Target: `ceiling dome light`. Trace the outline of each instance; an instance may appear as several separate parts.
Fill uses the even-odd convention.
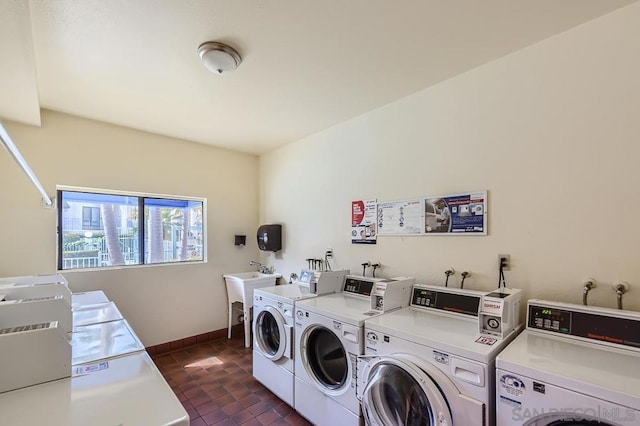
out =
[[[221,74],[230,72],[236,69],[242,61],[242,59],[236,50],[227,45],[217,42],[206,42],[198,47],[198,53],[204,63],[205,67],[210,71],[217,74]]]

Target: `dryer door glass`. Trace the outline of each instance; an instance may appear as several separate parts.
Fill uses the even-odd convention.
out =
[[[278,321],[271,310],[264,310],[257,315],[256,322],[256,340],[263,354],[269,357],[276,357],[281,347],[281,335],[280,331],[282,328]]]
[[[415,378],[397,365],[386,363],[380,363],[373,368],[369,374],[369,379],[363,394],[363,409],[365,418],[368,423],[388,425],[433,425],[438,424],[434,418],[432,406],[426,394]]]
[[[308,334],[306,345],[306,358],[311,371],[309,372],[325,387],[331,389],[338,389],[345,385],[348,375],[348,357],[343,345],[337,336],[327,328],[323,327],[317,327]]]

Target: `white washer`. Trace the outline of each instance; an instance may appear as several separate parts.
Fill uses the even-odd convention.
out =
[[[519,326],[504,338],[479,334],[478,309],[485,292],[422,286],[417,284],[414,288],[410,307],[367,320],[365,324],[365,352],[358,362],[358,394],[361,399],[364,419],[367,424],[382,426],[395,425],[485,426],[494,425],[494,363],[496,355],[513,339],[521,328]]]
[[[253,373],[254,377],[285,402],[290,405],[294,406],[294,356],[293,317],[295,302],[304,299],[335,292],[340,291],[345,275],[350,272],[345,270],[325,272],[302,270],[300,283],[263,288],[254,290],[254,310],[253,333],[254,337],[253,354]]]
[[[413,278],[405,278],[389,280],[351,276],[346,276],[342,293],[324,296],[319,298],[302,300],[295,305],[295,348],[298,352],[295,361],[295,409],[314,424],[321,425],[358,425],[360,421],[360,410],[356,392],[356,374],[357,356],[361,355],[363,350],[363,324],[366,319],[400,307],[408,305]]]
[[[497,426],[524,425],[528,426],[585,425],[612,426],[640,426],[640,313],[537,300],[530,300],[528,304],[527,329],[499,355],[496,362],[497,412]]]

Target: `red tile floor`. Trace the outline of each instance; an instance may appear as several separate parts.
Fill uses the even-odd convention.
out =
[[[252,377],[252,348],[244,348],[242,333],[236,333],[237,338],[230,339],[223,338],[195,345],[178,350],[154,356],[154,361],[190,416],[191,426],[222,425],[307,425],[311,424]]]

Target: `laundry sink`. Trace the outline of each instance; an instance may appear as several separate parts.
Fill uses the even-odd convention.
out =
[[[230,304],[231,302],[241,302],[248,305],[250,308],[253,304],[253,290],[257,288],[275,286],[277,279],[283,275],[277,273],[271,274],[265,274],[255,271],[251,272],[247,272],[228,274],[223,275],[226,285]]]
[[[228,326],[228,338],[231,338],[231,324],[233,319],[232,312],[232,303],[239,302],[243,304],[243,315],[245,334],[245,347],[250,347],[250,323],[251,319],[250,310],[253,306],[253,289],[275,286],[277,281],[282,275],[277,273],[270,274],[266,274],[255,271],[251,272],[243,272],[223,275],[226,285],[228,300],[229,319]]]
[[[276,279],[282,276],[280,274],[267,274],[261,273],[257,271],[250,272],[246,272],[229,274],[225,274],[224,277],[234,279],[243,280],[248,281],[246,280],[263,279],[269,279],[273,278]]]

